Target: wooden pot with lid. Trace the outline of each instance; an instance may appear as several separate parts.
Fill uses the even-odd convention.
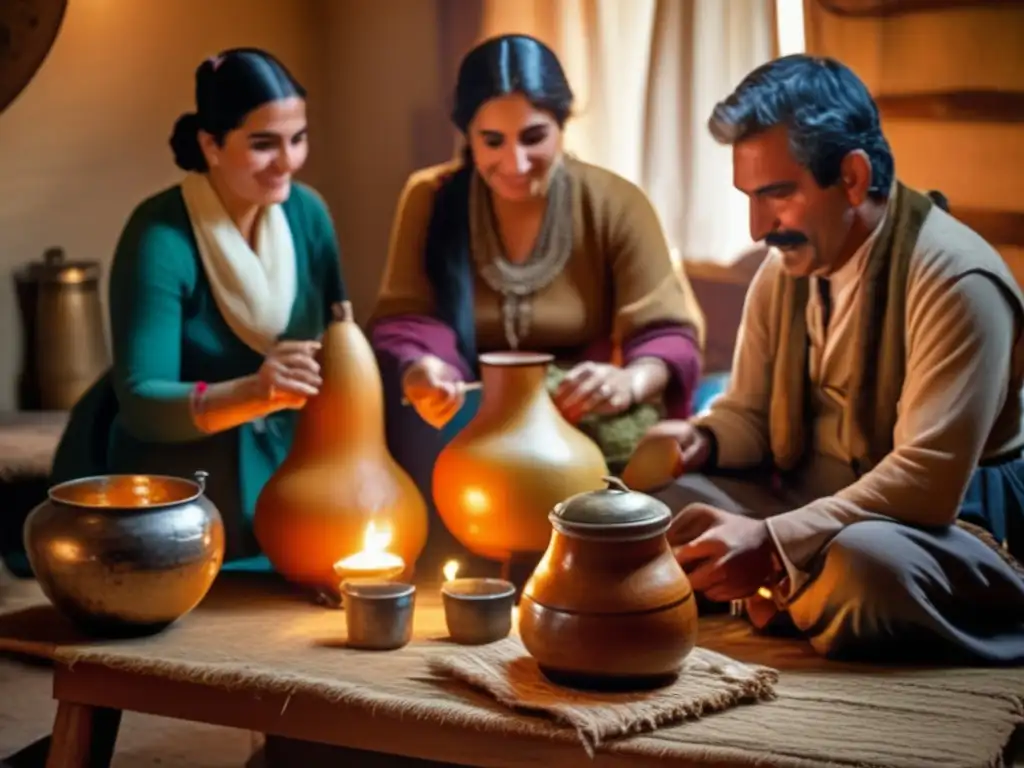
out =
[[[519,609],[519,631],[523,644],[550,680],[569,687],[614,690],[645,689],[669,683],[677,676],[683,661],[696,644],[698,618],[695,598],[688,579],[672,553],[666,535],[673,517],[668,507],[652,497],[631,490],[617,478],[606,478],[607,488],[578,494],[555,506],[549,516],[553,530],[547,550],[525,586]]]

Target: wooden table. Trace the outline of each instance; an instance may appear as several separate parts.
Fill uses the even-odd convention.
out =
[[[59,704],[46,768],[96,768],[108,765],[115,748],[116,733],[124,710],[250,730],[295,739],[447,764],[506,768],[574,765],[585,759],[578,744],[469,729],[439,722],[370,714],[364,709],[327,703],[322,699],[298,694],[289,696],[226,690],[198,683],[182,683],[81,662],[55,666],[54,695]],[[589,764],[597,768],[650,768],[669,764],[665,760],[600,752]],[[704,763],[701,768],[727,768],[722,764]],[[390,761],[379,765],[400,765]]]
[[[85,641],[35,593],[11,603],[0,629],[6,651],[36,655],[52,661],[57,712],[47,765],[65,768],[107,765],[114,750],[121,711],[136,712],[269,734],[267,756],[284,742],[280,765],[313,767],[319,764],[392,767],[406,760],[481,766],[585,765],[590,762],[575,733],[544,718],[515,713],[483,694],[431,673],[431,660],[448,648],[438,590],[424,586],[418,593],[414,642],[404,650],[385,654],[344,650],[344,612],[321,608],[279,581],[224,574],[195,612],[169,631],[137,643],[115,640]],[[783,670],[776,703],[738,707],[714,716],[609,743],[592,762],[596,766],[698,765],[720,768],[731,760],[779,765],[810,764],[838,751],[845,762],[867,765],[918,764],[915,759],[927,754],[924,764],[978,765],[1005,751],[1020,720],[1019,698],[1024,688],[1024,670],[979,668],[950,670],[876,668],[825,662],[800,641],[758,637],[743,623],[726,616],[703,618],[700,645],[738,659]],[[831,734],[842,734],[839,743],[823,744]],[[894,739],[893,722],[902,730]],[[818,712],[809,724],[806,712]]]

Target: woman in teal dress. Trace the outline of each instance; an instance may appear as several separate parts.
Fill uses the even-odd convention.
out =
[[[118,242],[111,269],[109,293],[113,347],[113,367],[87,392],[73,410],[55,459],[53,482],[107,473],[147,473],[191,476],[197,469],[209,472],[207,493],[225,519],[228,568],[261,562],[250,520],[261,488],[284,459],[291,445],[297,409],[319,389],[320,376],[314,356],[333,303],[345,299],[336,234],[328,211],[317,193],[292,179],[305,162],[308,152],[305,90],[273,56],[255,49],[232,49],[206,61],[196,71],[196,111],[179,118],[170,141],[176,163],[187,173],[182,182],[143,201],[132,213]]]

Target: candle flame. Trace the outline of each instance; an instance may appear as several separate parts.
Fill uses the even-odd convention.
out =
[[[364,552],[381,553],[386,551],[392,540],[392,534],[389,528],[385,528],[378,530],[374,521],[371,520],[366,527],[364,534]]]
[[[358,552],[352,553],[337,561],[334,566],[336,571],[380,568],[382,563],[387,565],[395,563],[401,559],[397,554],[387,552],[393,538],[392,532],[389,526],[378,526],[374,521],[370,521],[365,528],[363,536],[363,548]]]
[[[453,559],[446,562],[442,568],[445,581],[450,581],[455,579],[460,569],[460,563],[456,560]]]
[[[402,560],[401,556],[386,550],[391,543],[391,526],[378,526],[371,520],[362,536],[362,549],[334,563],[334,570],[344,582],[353,579],[392,579],[406,568],[406,561]]]

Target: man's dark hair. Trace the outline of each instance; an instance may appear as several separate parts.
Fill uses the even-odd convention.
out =
[[[833,59],[797,54],[776,59],[752,71],[727,98],[716,105],[707,124],[714,139],[722,144],[730,145],[778,125],[784,125],[788,131],[790,149],[795,159],[810,171],[820,187],[828,187],[839,181],[842,160],[851,151],[862,149],[870,160],[872,176],[869,192],[873,197],[887,197],[894,178],[894,161],[890,147],[882,132],[877,106],[864,84],[848,67]]]

